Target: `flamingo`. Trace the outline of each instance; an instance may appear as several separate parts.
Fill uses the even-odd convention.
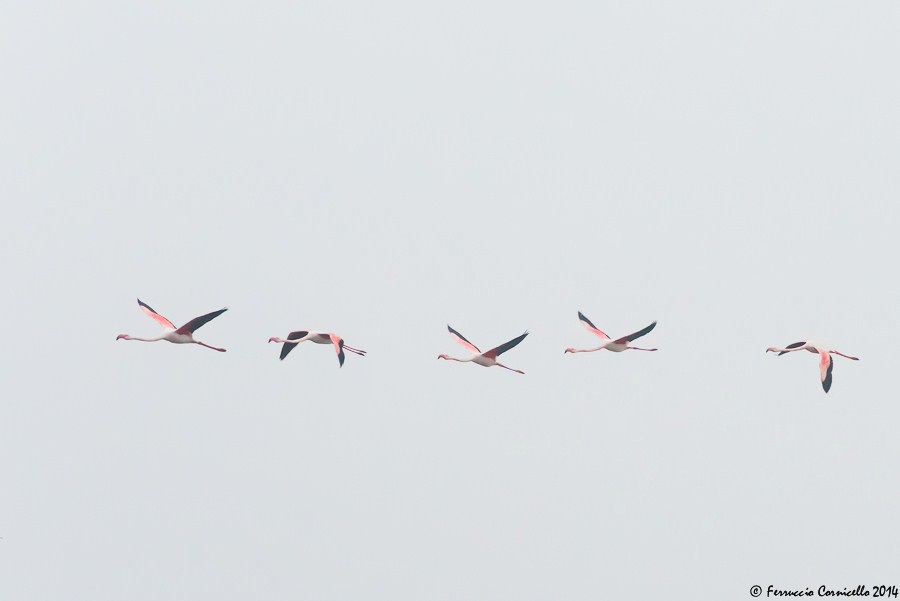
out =
[[[343,366],[345,356],[343,351],[346,350],[361,356],[366,356],[366,351],[350,347],[344,344],[344,340],[334,333],[322,333],[306,331],[297,331],[289,333],[287,340],[276,337],[271,337],[268,342],[283,343],[279,359],[283,360],[300,342],[309,341],[319,344],[333,344],[341,367]]]
[[[812,343],[802,341],[787,345],[785,348],[769,347],[766,352],[777,352],[779,356],[791,352],[805,350],[819,355],[820,360],[819,364],[820,372],[820,377],[824,391],[828,393],[832,383],[833,359],[831,355],[834,354],[856,361],[860,358],[847,355],[835,350],[829,350],[825,347]]]
[[[588,318],[579,311],[578,314],[579,319],[588,330],[602,339],[603,343],[596,348],[584,349],[567,348],[564,353],[570,353],[593,352],[605,349],[614,352],[622,352],[626,350],[656,351],[659,349],[653,348],[641,348],[627,345],[629,343],[647,334],[655,328],[657,322],[655,321],[643,329],[633,333],[614,340],[602,331],[597,328]]]
[[[194,339],[192,333],[205,324],[228,310],[227,307],[195,318],[176,329],[173,323],[137,298],[138,305],[143,312],[158,322],[167,331],[162,335],[155,338],[144,338],[134,337],[127,334],[121,334],[117,336],[117,340],[121,339],[151,342],[163,340],[178,344],[197,344],[223,353],[227,349],[214,347]]]
[[[471,357],[467,359],[459,359],[443,354],[439,355],[437,359],[442,359],[460,362],[473,362],[484,367],[499,366],[511,371],[521,374],[526,373],[520,370],[508,367],[497,362],[497,357],[503,353],[513,348],[517,345],[528,335],[527,331],[521,335],[488,351],[483,353],[475,345],[470,342],[458,332],[448,325],[448,330],[454,339],[473,353]]]

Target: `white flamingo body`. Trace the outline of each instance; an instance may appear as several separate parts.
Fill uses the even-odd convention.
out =
[[[473,355],[464,359],[457,358],[444,354],[439,355],[437,359],[442,359],[459,362],[472,362],[478,365],[486,367],[498,366],[517,373],[524,374],[521,370],[511,368],[502,364],[497,361],[498,356],[516,346],[528,335],[527,331],[518,337],[483,353],[475,345],[470,342],[458,332],[448,325],[448,330],[453,338],[459,343],[468,349]]]
[[[486,367],[490,367],[498,365],[496,359],[492,359],[483,355],[476,355],[466,360],[472,362],[478,365]]]
[[[787,345],[785,348],[769,347],[766,352],[777,352],[778,356],[792,352],[805,350],[819,356],[819,366],[820,378],[824,391],[828,393],[832,384],[833,359],[832,354],[839,355],[858,362],[858,357],[850,356],[816,343],[802,341]]]
[[[606,350],[617,353],[634,348],[628,346],[627,343],[620,343],[614,340],[610,340],[593,349],[587,349],[580,351],[576,350],[570,352],[592,352],[602,350]]]
[[[176,331],[170,331],[159,338],[176,344],[186,344],[195,342],[191,335],[184,334],[180,334]]]
[[[271,337],[269,341],[283,344],[280,355],[282,361],[298,344],[308,341],[318,344],[330,344],[334,346],[339,361],[339,365],[342,367],[345,359],[344,350],[348,351],[361,356],[366,356],[366,351],[347,346],[341,337],[333,333],[326,333],[307,331],[297,331],[289,333],[287,340],[276,337]]]
[[[203,325],[227,311],[227,307],[195,318],[184,324],[180,328],[176,328],[172,322],[157,312],[148,305],[137,298],[138,305],[143,312],[156,321],[165,329],[165,333],[155,338],[144,338],[123,334],[117,335],[117,340],[122,339],[148,342],[167,341],[176,344],[195,344],[224,353],[227,349],[215,347],[194,339],[193,333]]]
[[[599,346],[587,349],[577,349],[571,347],[565,350],[565,353],[577,353],[594,352],[602,350],[606,350],[617,353],[629,350],[656,351],[656,348],[643,348],[630,346],[629,343],[647,334],[655,328],[657,322],[655,321],[643,329],[617,339],[611,339],[607,334],[600,330],[585,316],[579,310],[578,315],[579,319],[586,329],[600,338],[602,342]]]

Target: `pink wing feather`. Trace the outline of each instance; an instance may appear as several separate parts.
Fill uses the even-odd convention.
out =
[[[334,347],[339,360],[339,365],[342,367],[345,357],[343,350],[343,341],[340,337],[333,333],[328,335]]]
[[[602,339],[608,339],[610,338],[607,334],[600,330],[584,315],[579,311],[578,314],[579,319],[585,327],[588,330]]]
[[[458,332],[448,325],[448,330],[453,338],[460,344],[465,347],[473,353],[477,354],[481,354],[480,349],[466,339]]]
[[[832,381],[833,360],[830,354],[826,351],[822,349],[818,349],[820,357],[820,378],[825,392],[827,393],[831,387]]]
[[[157,312],[148,305],[139,299],[137,299],[140,308],[143,312],[156,321],[164,328],[168,330],[174,330],[177,328],[169,320]]]

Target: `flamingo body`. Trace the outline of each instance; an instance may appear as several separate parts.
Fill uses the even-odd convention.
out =
[[[484,353],[458,332],[448,325],[448,330],[453,338],[459,343],[467,348],[473,354],[468,358],[462,359],[443,354],[439,355],[437,359],[441,359],[459,362],[472,362],[478,365],[486,367],[498,366],[517,373],[524,374],[525,372],[520,370],[511,368],[502,364],[497,361],[497,357],[503,353],[513,348],[517,345],[528,335],[527,331],[521,335]]]
[[[821,384],[825,392],[828,393],[832,385],[833,359],[832,355],[839,355],[858,362],[858,357],[850,356],[816,343],[812,343],[803,341],[790,344],[783,348],[773,347],[769,347],[766,352],[776,352],[778,356],[784,355],[786,353],[805,350],[819,356],[819,371]]]
[[[565,353],[575,353],[594,352],[602,350],[606,350],[617,353],[629,350],[656,351],[659,349],[653,348],[642,348],[630,346],[629,343],[651,332],[655,327],[658,322],[654,321],[648,326],[638,331],[616,339],[611,339],[607,334],[600,330],[585,316],[579,310],[578,315],[579,319],[586,329],[600,338],[602,342],[599,346],[587,349],[577,349],[571,347],[565,350]]]
[[[308,341],[317,344],[330,344],[334,346],[339,362],[339,366],[342,367],[345,359],[344,349],[348,351],[361,356],[366,356],[366,351],[358,349],[345,345],[343,339],[334,333],[325,333],[306,331],[297,331],[289,333],[287,340],[276,337],[271,337],[269,341],[283,344],[280,354],[280,360],[284,360],[287,355],[300,343]]]
[[[151,342],[164,340],[176,344],[195,344],[224,353],[227,349],[215,347],[194,339],[193,333],[205,324],[227,311],[228,307],[194,318],[177,329],[170,320],[157,312],[141,300],[137,299],[139,307],[143,312],[156,321],[165,329],[165,333],[155,338],[142,338],[124,334],[117,335],[117,340],[121,339]]]

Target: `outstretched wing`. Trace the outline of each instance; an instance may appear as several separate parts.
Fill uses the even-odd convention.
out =
[[[300,343],[287,343],[287,342],[283,344],[280,354],[280,359],[284,361],[285,357]],[[300,339],[305,337],[308,333],[307,331],[297,331],[289,333],[287,340],[295,340]]]
[[[820,376],[823,388],[826,393],[829,391],[832,383],[833,360],[830,354],[824,351],[820,351]]]
[[[603,339],[609,339],[610,337],[605,333],[597,328],[584,314],[579,311],[578,314],[579,319],[586,328],[591,332]]]
[[[158,322],[161,326],[167,330],[175,330],[176,328],[172,322],[157,312],[148,305],[139,299],[137,299],[140,309],[146,314]]]
[[[655,320],[653,323],[643,329],[628,335],[622,337],[616,340],[615,343],[620,344],[624,344],[627,342],[631,342],[647,334],[654,329],[657,323]]]
[[[453,338],[459,343],[465,347],[472,352],[477,354],[481,354],[480,349],[469,341],[463,336],[458,332],[448,325],[448,330]]]
[[[518,345],[529,333],[526,331],[525,333],[495,348],[490,350],[484,354],[485,357],[493,359]]]
[[[799,347],[800,347],[806,344],[805,340],[800,342],[796,342],[788,345],[784,348],[791,349]],[[784,354],[789,351],[782,351],[778,353],[778,357],[779,356]]]
[[[329,334],[330,339],[335,348],[339,362],[341,368],[343,364],[345,357],[343,349],[344,341],[340,337],[335,334]]]
[[[182,326],[177,331],[178,334],[191,334],[205,324],[228,310],[227,307],[220,310],[216,311],[194,318]]]

